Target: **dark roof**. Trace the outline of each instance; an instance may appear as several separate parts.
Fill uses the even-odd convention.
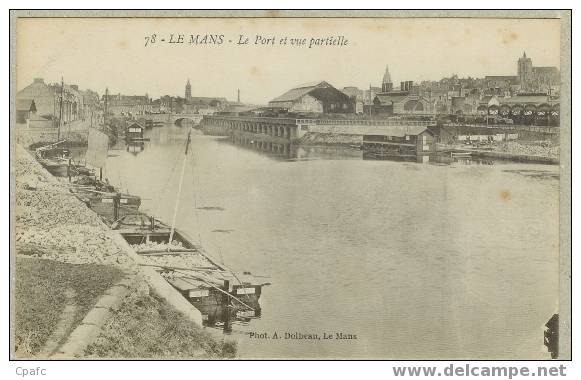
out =
[[[35,103],[33,99],[23,98],[17,98],[16,101],[16,110],[19,111],[29,111],[36,112],[36,107]]]
[[[524,95],[522,96],[517,96],[506,98],[499,98],[499,102],[502,104],[533,104],[548,103],[548,95]]]
[[[534,68],[533,66],[533,71],[538,72],[542,72],[546,73],[555,74],[559,72],[558,68],[554,66],[544,67],[539,66],[535,66]]]
[[[304,84],[294,88],[286,92],[282,95],[270,101],[270,103],[283,102],[291,102],[299,99],[305,95],[309,94],[318,99],[323,101],[334,100],[338,97],[342,99],[348,98],[348,96],[335,88],[325,81],[320,81],[322,82]],[[331,96],[331,92],[327,91],[329,89],[335,90],[336,94]]]
[[[223,103],[227,102],[227,98],[215,97],[192,97],[187,100],[189,104],[200,104],[200,103],[204,104],[208,104],[211,102],[215,101]]]
[[[518,79],[518,77],[513,75],[487,75],[486,77],[485,75],[485,80],[506,80],[517,81]]]
[[[308,93],[311,96],[323,102],[342,101],[346,101],[350,100],[350,97],[344,93],[338,90],[331,86],[326,88],[316,88]]]
[[[396,93],[390,94],[377,94],[376,97],[380,102],[382,104],[388,104],[390,105],[394,103],[399,102],[409,96],[408,92],[403,92],[400,94]]]

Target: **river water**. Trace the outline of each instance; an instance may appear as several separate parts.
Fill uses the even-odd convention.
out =
[[[198,240],[214,256],[238,270],[271,276],[272,285],[262,289],[262,318],[233,325],[240,358],[512,358],[529,359],[549,357],[543,345],[543,325],[558,308],[558,166],[505,163],[490,165],[438,165],[398,162],[361,160],[361,153],[352,149],[303,149],[295,159],[257,152],[216,137],[193,135],[192,156],[187,166],[176,224]],[[144,198],[142,208],[166,221],[171,221],[187,130],[171,126],[151,129],[144,147],[111,150],[105,173],[110,182]],[[321,340],[284,339],[285,333],[318,334]],[[323,332],[336,337],[336,333],[356,335],[356,339],[323,339]],[[251,338],[250,333],[267,333],[270,338],[276,333],[281,339]]]

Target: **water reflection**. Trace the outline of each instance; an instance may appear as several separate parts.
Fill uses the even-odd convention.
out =
[[[337,160],[362,159],[363,155],[361,150],[349,147],[337,146],[303,146],[289,142],[283,143],[252,138],[243,138],[235,136],[219,140],[223,143],[237,146],[246,149],[255,151],[274,159],[286,161],[299,161],[306,160],[329,159]]]
[[[231,136],[218,140],[221,142],[261,153],[273,159],[287,161],[316,160],[324,159],[343,160],[369,160],[401,162],[424,164],[445,165],[493,165],[498,162],[496,160],[473,157],[469,154],[452,154],[446,153],[426,155],[414,155],[380,154],[376,152],[366,151],[354,146],[306,146],[295,144],[289,142],[283,143],[254,136],[250,137],[236,136]]]
[[[229,304],[225,304],[201,307],[198,305],[194,305],[203,313],[203,324],[208,327],[222,330],[226,334],[231,334],[234,330],[234,326],[246,326],[253,320],[261,318],[261,309],[259,304],[257,301],[253,310],[237,308],[231,301]]]
[[[127,143],[126,147],[126,151],[136,156],[136,155],[140,153],[145,149],[145,145],[143,141],[131,141]]]

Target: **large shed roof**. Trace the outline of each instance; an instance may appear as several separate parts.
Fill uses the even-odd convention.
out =
[[[286,92],[273,100],[269,103],[286,102],[294,101],[299,99],[306,94],[313,93],[313,96],[317,97],[317,98],[325,96],[322,91],[314,91],[318,89],[331,88],[335,88],[325,81],[320,81],[322,82],[309,83],[301,85],[290,90]],[[339,89],[335,91],[340,92]]]

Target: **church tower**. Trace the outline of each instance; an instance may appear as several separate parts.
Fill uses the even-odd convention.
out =
[[[386,67],[382,82],[382,92],[389,92],[393,90],[393,85],[391,77],[389,71],[388,65],[386,65]]]
[[[191,86],[189,78],[188,77],[187,83],[185,87],[185,97],[186,101],[189,101],[191,98]]]
[[[518,72],[518,77],[522,90],[529,90],[533,79],[533,69],[532,60],[526,56],[526,52],[523,52],[523,56],[518,60],[518,67],[517,74]]]

